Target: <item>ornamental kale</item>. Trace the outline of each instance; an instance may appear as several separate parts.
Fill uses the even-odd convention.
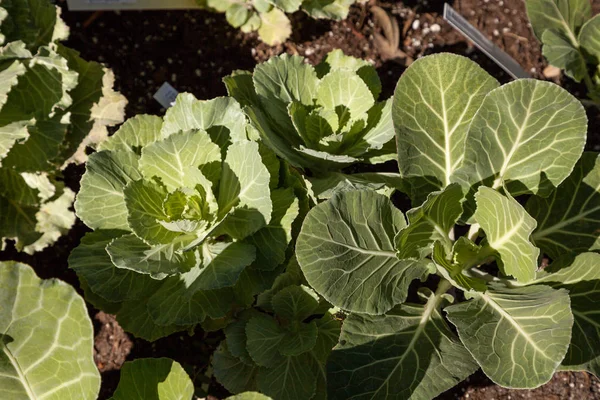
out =
[[[113,74],[98,63],[83,61],[75,51],[62,46],[57,42],[67,38],[69,30],[60,18],[59,9],[45,0],[25,1],[2,2],[0,9],[0,127],[0,247],[4,246],[4,238],[15,239],[18,248],[30,253],[40,250],[52,243],[73,225],[75,217],[70,210],[75,194],[60,182],[60,169],[72,162],[82,162],[86,159],[85,148],[102,140],[107,136],[106,126],[122,122],[125,99],[112,90]]]
[[[462,381],[479,368],[497,384],[513,388],[534,388],[547,382],[559,368],[600,373],[600,319],[595,311],[600,297],[600,245],[598,226],[600,219],[600,159],[596,153],[583,153],[588,121],[582,106],[574,97],[553,83],[531,80],[520,80],[501,86],[476,64],[460,56],[441,54],[418,59],[401,77],[394,96],[393,117],[397,138],[400,170],[414,207],[404,215],[387,197],[371,191],[340,192],[308,213],[297,241],[296,256],[309,285],[323,298],[347,313],[339,342],[326,365],[329,399],[431,399]],[[408,288],[417,278],[426,283],[416,293]],[[553,261],[545,270],[539,267],[542,255]]]
[[[528,16],[534,32],[543,45],[542,51],[549,63],[564,70],[566,75],[578,82],[584,82],[588,90],[588,96],[600,105],[600,15],[592,16],[590,0],[527,0],[526,3]]]
[[[152,340],[200,323],[210,326],[225,324],[233,311],[251,305],[256,294],[269,288],[285,265],[296,222],[307,210],[306,190],[300,177],[262,144],[248,139],[248,132],[252,132],[238,103],[232,98],[218,98],[208,101],[199,101],[189,94],[181,94],[163,118],[143,114],[127,121],[116,134],[100,145],[98,152],[90,156],[75,204],[76,214],[94,231],[86,236],[70,256],[70,267],[75,269],[88,293],[88,299],[100,308],[116,313],[120,324],[135,335]]]

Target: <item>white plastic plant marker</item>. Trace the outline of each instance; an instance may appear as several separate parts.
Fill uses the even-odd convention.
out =
[[[475,44],[476,47],[484,53],[512,77],[515,79],[530,78],[532,77],[523,69],[519,63],[493,43],[483,34],[447,3],[445,3],[443,16],[446,21],[463,35]]]
[[[167,82],[164,82],[157,92],[154,94],[153,98],[159,102],[163,107],[167,108],[171,107],[174,103],[179,92],[174,88]]]

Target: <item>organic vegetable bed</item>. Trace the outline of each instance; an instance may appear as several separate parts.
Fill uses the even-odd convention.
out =
[[[380,99],[387,99],[392,95],[399,79],[406,69],[407,60],[445,51],[464,55],[475,61],[502,84],[511,81],[507,75],[448,26],[441,18],[441,2],[413,2],[370,1],[367,5],[353,7],[348,20],[336,22],[314,21],[303,15],[293,15],[292,20],[293,32],[291,38],[281,45],[269,46],[259,41],[255,34],[244,34],[226,24],[224,16],[203,11],[96,13],[72,13],[62,4],[63,18],[72,30],[66,45],[80,52],[83,59],[103,62],[115,72],[115,89],[130,100],[125,112],[128,118],[141,114],[164,115],[165,110],[151,97],[164,81],[170,82],[178,91],[192,93],[199,99],[211,99],[229,94],[222,78],[237,70],[253,70],[256,64],[282,53],[305,56],[312,65],[318,65],[334,49],[342,49],[345,54],[373,62],[381,79]],[[208,398],[225,399],[229,394],[210,373],[211,357],[225,337],[216,321],[213,326],[195,327],[193,336],[184,331],[151,342],[128,335],[113,316],[86,304],[94,324],[96,365],[102,373],[101,399],[109,399],[118,385],[121,367],[126,360],[167,357],[179,362],[192,379],[198,395],[208,394]],[[521,0],[456,0],[453,6],[536,77],[559,83],[581,98],[585,97],[585,87],[562,76],[544,74],[547,64],[529,25]],[[440,395],[439,399],[497,399],[504,398],[561,399],[565,398],[600,399],[600,382],[588,372],[557,372],[549,382],[535,390],[510,390],[497,385],[479,370],[457,386]],[[77,221],[72,229],[52,246],[32,255],[19,252],[11,245],[0,254],[0,260],[17,260],[31,265],[40,279],[58,278],[72,285],[82,295],[84,290],[73,269],[67,269],[69,255],[94,223],[94,218],[81,204],[78,213],[86,222]],[[375,4],[399,20],[401,54],[392,52],[389,46],[395,39],[385,35],[381,28],[386,22],[368,11]],[[600,112],[592,107],[587,109],[588,121],[586,150],[600,150]],[[470,200],[503,206],[515,213],[514,199],[480,189]],[[435,196],[445,196],[449,202],[459,186],[454,184],[437,193],[434,187],[425,192],[415,192],[413,200],[430,202],[422,207],[435,207]],[[81,165],[71,165],[64,172],[64,184],[75,193],[80,193],[80,181],[85,168]],[[362,164],[352,166],[343,172],[395,172],[393,161],[373,166]],[[383,210],[390,205],[379,198],[353,199],[342,196],[335,201],[362,204],[366,210],[369,204],[379,204]],[[452,265],[448,265],[448,280],[454,284],[454,291],[476,292],[477,282],[453,282]],[[321,287],[308,275],[308,280],[318,293],[337,306],[345,301],[327,292],[331,288]],[[364,326],[376,326],[383,321],[367,321],[351,315],[347,328],[360,330]],[[463,302],[454,306],[456,317],[449,316],[461,335],[460,317],[468,314]],[[353,311],[381,311],[387,305],[365,304],[354,309],[345,303],[343,309]],[[422,292],[427,304],[436,304],[441,297],[432,292]],[[305,274],[310,271],[306,255],[300,255],[300,264]],[[309,243],[306,235],[299,243],[313,251],[320,243]],[[486,224],[483,215],[477,219],[487,233],[498,228]],[[340,350],[333,365],[343,365],[348,362]],[[435,247],[441,264],[449,248]],[[281,186],[272,188],[283,193],[293,185],[282,180]],[[365,156],[360,162],[389,155],[384,152]],[[308,167],[330,165],[317,157]],[[149,180],[139,191],[155,190]],[[558,284],[554,290],[568,300],[566,293]],[[131,234],[128,241],[122,246],[136,246]],[[91,239],[84,251],[95,251]],[[273,323],[273,319],[261,314],[265,324]],[[224,157],[237,148],[221,149]],[[342,382],[348,381],[342,371],[337,371]],[[596,13],[600,11],[600,3],[592,2]],[[235,92],[235,85],[230,82],[229,93]],[[325,207],[318,206],[318,212],[328,213]],[[513,270],[507,274],[518,275],[523,271]],[[244,105],[245,98],[239,94],[238,101]],[[511,189],[512,195],[527,193]],[[427,281],[435,293],[435,282]],[[294,152],[284,153],[293,160]],[[372,39],[376,35],[383,35],[379,41]],[[398,205],[404,199],[392,198]],[[253,153],[253,148],[238,154]],[[423,302],[416,296],[411,302]],[[277,320],[286,320],[276,312]],[[261,126],[259,112],[256,125]],[[534,295],[523,292],[523,298]],[[476,370],[473,364],[464,368]],[[390,308],[398,302],[390,300]],[[331,56],[330,66],[336,62]],[[89,209],[95,208],[91,200]]]

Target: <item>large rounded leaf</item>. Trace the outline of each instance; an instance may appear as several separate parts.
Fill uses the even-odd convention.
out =
[[[395,208],[388,198],[375,192],[366,191],[340,192],[326,202],[315,207],[307,215],[297,242],[296,250],[298,261],[309,283],[317,292],[334,305],[349,311],[371,314],[382,314],[406,299],[409,284],[416,278],[422,277],[427,272],[427,261],[399,260],[395,254],[394,238],[398,231],[406,226],[406,222],[401,212]]]
[[[568,292],[562,289],[558,290],[542,285],[511,289],[496,285],[491,285],[486,293],[474,293],[471,301],[447,307],[448,318],[456,326],[460,339],[482,368],[484,373],[499,385],[514,388],[535,388],[549,381],[565,356],[570,343],[573,321]]]
[[[71,286],[57,280],[43,281],[36,276],[32,268],[24,264],[8,262],[0,264],[0,399],[41,399],[52,400],[75,399],[96,399],[100,385],[100,377],[93,360],[93,330],[84,301]]]
[[[449,54],[441,54],[423,58],[413,63],[400,79],[394,95],[393,112],[393,119],[398,141],[398,160],[401,173],[405,176],[418,176],[428,180],[436,187],[440,188],[449,184],[454,171],[460,167],[463,159],[465,139],[471,121],[487,94],[499,86],[498,82],[475,63],[465,57]]]
[[[509,83],[491,92],[485,99],[470,125],[465,147],[465,159],[456,179],[473,189],[482,184],[496,188],[506,185],[512,195],[531,193],[545,197],[567,177],[582,154],[587,134],[587,117],[583,107],[579,101],[565,90],[552,83],[534,80],[525,79]]]

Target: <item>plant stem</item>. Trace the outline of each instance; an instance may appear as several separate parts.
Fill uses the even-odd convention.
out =
[[[441,279],[436,290],[434,295],[435,297],[439,297],[444,294],[451,288],[453,287],[451,283],[447,280],[443,278],[441,278]]]
[[[479,233],[480,227],[481,226],[477,223],[476,223],[472,225],[471,224],[469,231],[467,235],[468,239],[474,242],[477,238]]]

